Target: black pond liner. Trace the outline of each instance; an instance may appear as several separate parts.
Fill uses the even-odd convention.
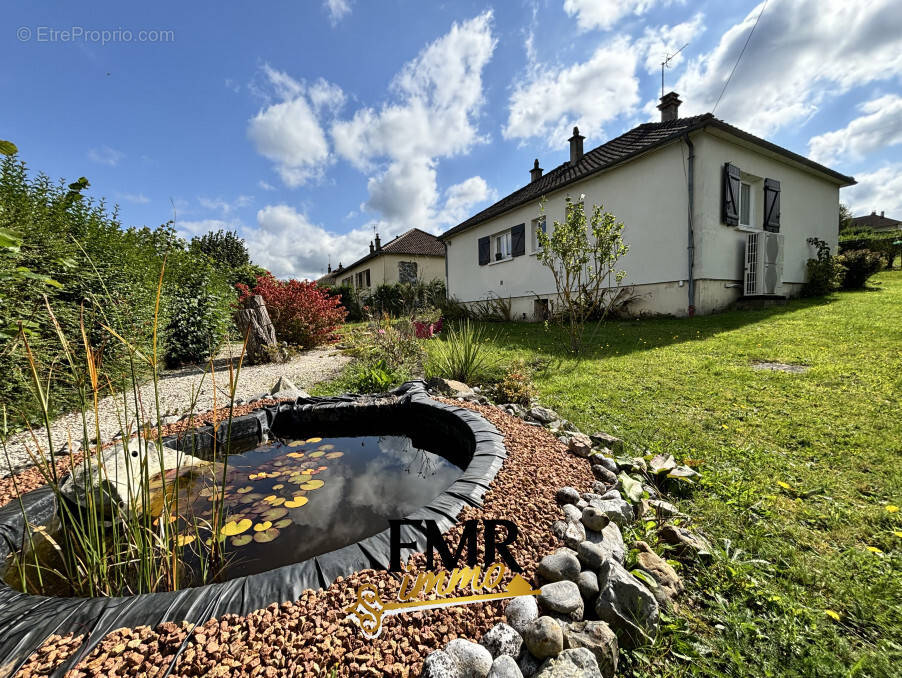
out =
[[[110,598],[70,598],[37,596],[16,591],[0,580],[0,676],[13,675],[50,634],[86,634],[86,639],[78,652],[57,671],[60,675],[81,660],[110,632],[120,627],[155,626],[168,621],[199,624],[225,614],[244,615],[272,604],[298,600],[304,590],[326,588],[337,578],[366,568],[387,569],[390,563],[388,530],[326,554],[269,571],[179,591]],[[458,513],[466,506],[480,507],[486,490],[507,456],[500,433],[493,425],[471,410],[434,401],[427,395],[424,382],[411,381],[383,395],[306,398],[260,409],[232,420],[232,441],[255,444],[266,441],[272,428],[278,431],[282,425],[336,424],[349,418],[375,420],[390,407],[393,415],[434,422],[436,435],[451,435],[458,439],[468,459],[453,460],[466,468],[460,477],[427,505],[405,517],[411,519],[432,519],[444,533],[455,524]],[[18,500],[0,508],[0,563],[12,550],[19,550],[24,539],[23,519]],[[226,422],[216,432],[209,426],[196,429],[193,436],[164,438],[164,442],[202,456],[211,454],[215,435],[221,444],[228,435]],[[22,496],[30,523],[45,525],[56,512],[56,499],[46,485]],[[402,541],[416,542],[416,551],[425,551],[425,533],[405,525],[401,531]]]

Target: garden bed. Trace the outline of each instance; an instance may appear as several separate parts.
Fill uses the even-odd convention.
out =
[[[305,590],[292,602],[273,605],[242,615],[225,614],[195,626],[168,622],[151,629],[145,626],[114,631],[101,640],[95,649],[80,661],[72,676],[103,675],[161,675],[170,668],[173,676],[230,675],[327,675],[336,667],[339,675],[417,675],[424,656],[456,636],[478,637],[501,618],[501,603],[494,603],[407,614],[402,623],[387,624],[378,640],[368,642],[346,618],[343,609],[356,598],[356,588],[364,582],[393,593],[399,581],[386,571],[364,570],[339,578],[324,590]],[[458,521],[474,518],[514,519],[521,531],[514,552],[528,579],[533,576],[538,559],[555,545],[549,526],[559,516],[553,493],[562,485],[587,486],[593,479],[588,463],[577,460],[548,432],[518,420],[493,407],[463,404],[482,415],[502,432],[508,455],[484,497],[482,507],[465,507],[457,517]],[[80,649],[83,639],[77,634],[51,636],[20,670],[23,676],[48,675]],[[413,558],[416,568],[423,568],[424,556],[418,555]],[[451,539],[459,538],[459,526],[448,531]]]

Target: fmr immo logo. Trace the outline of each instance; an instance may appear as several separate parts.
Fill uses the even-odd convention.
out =
[[[518,533],[515,523],[505,520],[485,520],[483,536],[485,557],[483,565],[478,564],[479,521],[473,520],[463,523],[463,532],[453,554],[434,521],[396,520],[391,522],[391,571],[404,572],[396,601],[383,602],[377,589],[371,585],[364,585],[358,588],[356,601],[344,609],[350,619],[356,623],[365,637],[372,639],[381,634],[383,618],[409,611],[424,610],[539,594],[518,574],[516,574],[504,590],[491,592],[501,586],[508,567],[515,572],[522,571],[508,548],[516,539]],[[401,548],[415,548],[415,542],[401,542],[400,530],[404,524],[423,529],[425,523],[427,570],[414,574],[401,568]],[[433,569],[435,550],[440,554],[443,570]],[[468,554],[466,567],[457,567],[465,546]],[[506,529],[506,536],[499,541],[497,531],[499,527]],[[420,596],[436,595],[435,600],[421,600]],[[469,591],[469,595],[452,596],[456,591],[465,594]]]

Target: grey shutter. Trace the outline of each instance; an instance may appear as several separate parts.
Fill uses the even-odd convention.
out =
[[[513,257],[521,256],[525,254],[525,223],[522,223],[511,228],[511,252]]]
[[[489,264],[490,259],[490,237],[486,236],[478,239],[478,263],[480,266]]]
[[[765,179],[764,186],[764,217],[763,228],[768,231],[775,232],[779,232],[780,228],[780,182],[772,179]]]
[[[723,176],[722,222],[729,226],[738,226],[739,222],[740,171],[738,167],[729,163],[724,164]]]

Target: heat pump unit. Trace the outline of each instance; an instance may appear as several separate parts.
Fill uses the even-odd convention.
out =
[[[775,295],[782,281],[784,236],[781,234],[764,231],[747,234],[744,276],[744,296],[765,295]]]

